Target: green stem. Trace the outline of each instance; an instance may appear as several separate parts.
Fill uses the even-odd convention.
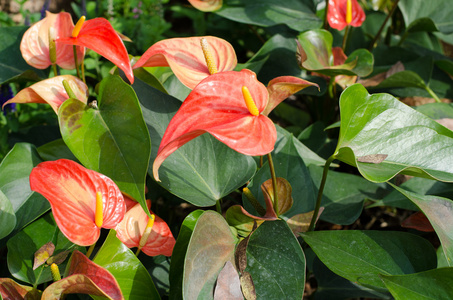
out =
[[[267,153],[272,181],[273,188],[274,192],[273,207],[275,212],[277,216],[279,215],[278,200],[278,196],[277,181],[274,166],[272,158],[271,153]]]
[[[253,206],[258,213],[262,216],[263,216],[266,214],[266,210],[258,201],[252,193],[246,186],[243,190],[243,192],[246,197]]]
[[[324,21],[323,28],[327,30],[328,28],[328,22],[327,18],[328,12],[329,0],[325,0],[325,10]]]
[[[343,52],[346,52],[346,48],[348,39],[351,26],[349,25],[347,25],[345,29],[345,33],[344,34],[342,46]]]
[[[432,97],[433,98],[434,98],[437,103],[441,103],[441,101],[437,95],[436,95],[427,85],[425,89]]]
[[[54,73],[54,77],[59,75],[58,74],[58,73],[56,64],[52,64],[52,68]]]
[[[77,76],[80,78],[78,79],[82,79],[78,66],[77,52],[76,45],[73,45],[73,52],[75,64],[75,69],[76,67]]]
[[[86,254],[86,258],[87,257],[89,258],[93,251],[96,243],[95,243],[91,245],[88,250]]]
[[[221,199],[220,199],[216,201],[216,211],[220,214],[222,215],[221,203]]]
[[[70,86],[67,80],[63,80],[63,82],[62,82],[66,92],[68,94],[69,98],[76,99],[77,99],[77,98],[74,93],[70,87]]]
[[[396,0],[390,12],[389,13],[381,26],[378,31],[369,47],[370,52],[374,47],[382,32],[389,19],[390,19],[397,7],[399,0]]]
[[[323,192],[329,169],[330,164],[332,163],[336,156],[332,155],[326,162],[324,168],[321,183],[319,189],[314,211],[309,227],[308,231],[313,231],[315,226],[318,214],[320,209]]]
[[[141,252],[141,248],[137,248],[137,250],[135,254],[135,255],[137,258],[140,252]]]

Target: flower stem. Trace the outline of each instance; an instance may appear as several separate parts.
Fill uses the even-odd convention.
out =
[[[427,86],[426,85],[425,89],[434,99],[437,103],[441,103],[441,101],[438,96],[434,93],[434,91]]]
[[[75,69],[76,67],[77,76],[80,78],[78,79],[82,79],[78,66],[78,62],[77,53],[76,45],[73,45],[73,52],[75,64]]]
[[[91,245],[87,251],[86,256],[87,257],[89,258],[93,251],[96,243],[95,243]]]
[[[335,158],[334,154],[326,161],[324,168],[321,183],[318,192],[317,200],[315,206],[314,212],[309,226],[308,231],[313,231],[314,229],[318,214],[320,209],[323,192],[325,185],[329,168],[330,165]]]
[[[278,193],[276,176],[273,162],[272,158],[271,153],[267,153],[269,164],[272,181],[273,188],[274,192],[273,207],[275,212],[277,216],[279,215],[278,200]]]
[[[222,215],[221,200],[222,199],[220,199],[216,201],[216,211],[221,215]]]
[[[58,73],[56,64],[52,64],[52,68],[54,73],[54,77],[59,75],[58,74]]]
[[[327,18],[328,14],[329,0],[325,0],[325,10],[324,21],[323,28],[327,30],[328,28],[328,22]]]
[[[399,0],[396,0],[393,5],[390,12],[389,13],[381,26],[378,31],[369,47],[370,52],[371,51],[379,38],[384,28],[388,21],[391,17],[396,9],[396,8],[398,4]]]
[[[346,48],[348,39],[351,26],[349,25],[347,25],[345,29],[345,31],[342,44],[342,48],[343,52],[346,52]]]

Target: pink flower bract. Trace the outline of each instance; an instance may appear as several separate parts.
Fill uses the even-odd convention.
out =
[[[342,30],[348,25],[355,27],[361,26],[364,21],[366,17],[364,11],[356,0],[351,0],[352,14],[352,19],[349,25],[346,21],[347,3],[348,0],[329,0],[328,10],[327,15],[327,19],[330,26],[331,27],[338,30]]]

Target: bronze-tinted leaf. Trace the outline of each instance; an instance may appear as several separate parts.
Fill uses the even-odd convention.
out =
[[[297,237],[299,233],[303,232],[307,232],[310,223],[314,213],[314,210],[309,212],[295,215],[287,220],[287,223],[289,227],[296,237]],[[324,209],[324,207],[321,207],[318,214],[317,219],[319,219],[319,217]]]
[[[244,296],[246,300],[257,300],[255,287],[250,273],[244,271],[240,279],[242,291]]]
[[[50,256],[52,256],[55,249],[55,245],[51,242],[48,242],[41,247],[36,251],[34,255],[34,259],[33,270],[37,269],[38,267],[42,265],[48,260]]]
[[[291,208],[293,204],[293,200],[291,195],[292,189],[290,183],[286,179],[278,177],[277,180],[277,187],[278,191],[277,195],[278,199],[278,211],[279,215],[285,213]],[[274,191],[272,181],[270,178],[261,185],[261,189],[263,193],[267,203],[269,198],[273,204],[274,202]],[[267,216],[269,212],[270,207],[267,207],[267,212],[265,216]]]
[[[0,278],[0,294],[3,300],[20,300],[24,299],[31,300],[37,300],[41,299],[41,292],[33,287],[21,285],[9,278]]]
[[[217,282],[214,294],[214,300],[222,300],[226,299],[231,300],[243,300],[243,296],[241,291],[241,287],[238,273],[231,262],[232,261],[227,261],[224,267],[217,278]]]

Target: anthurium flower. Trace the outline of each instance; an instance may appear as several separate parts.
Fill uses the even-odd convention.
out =
[[[81,26],[80,29],[76,26],[75,30],[70,34],[64,37],[61,37],[56,40],[57,46],[60,44],[65,44],[82,46],[90,49],[94,51],[109,60],[125,72],[126,76],[132,84],[134,79],[128,53],[119,35],[113,28],[109,21],[103,18],[96,18],[77,24],[77,25]]]
[[[208,132],[231,148],[243,154],[250,155],[263,155],[272,151],[276,140],[276,129],[273,122],[266,116],[271,110],[290,95],[308,86],[317,85],[298,78],[284,76],[272,80],[267,88],[256,79],[256,74],[249,70],[245,69],[239,72],[233,71],[216,73],[201,81],[189,95],[169,124],[161,142],[158,153],[153,165],[153,172],[155,179],[159,181],[158,170],[163,161],[172,153],[189,141],[204,133]],[[246,99],[250,100],[252,97],[252,104],[250,108],[246,103]]]
[[[77,99],[85,103],[87,102],[88,94],[88,87],[79,79],[71,75],[61,75],[40,81],[22,90],[13,98],[3,104],[2,108],[9,103],[48,103],[57,114],[60,105],[65,101],[70,98],[67,93],[63,85],[63,80],[67,81],[71,89],[74,93]]]
[[[146,67],[169,66],[175,75],[183,84],[192,89],[202,80],[211,74],[209,70],[201,44],[201,40],[205,39],[207,45],[208,51],[211,55],[213,64],[216,66],[218,72],[233,70],[237,64],[237,60],[235,52],[230,43],[220,38],[208,36],[202,37],[175,38],[159,41],[149,48],[133,66],[133,68]]]
[[[52,65],[49,53],[49,32],[53,32],[55,39],[66,36],[70,36],[73,30],[74,26],[70,13],[63,12],[55,14],[46,11],[46,17],[31,26],[23,35],[20,46],[20,50],[25,61],[30,65],[39,69],[44,69]],[[75,69],[75,62],[73,52],[73,46],[61,44],[56,46],[56,64],[64,69]],[[83,47],[77,47],[77,56],[81,62],[85,51]]]
[[[139,203],[136,202],[126,213],[124,219],[116,227],[117,236],[128,248],[139,247],[146,254],[150,256],[155,256],[160,255],[171,256],[175,244],[175,240],[167,224],[162,219],[155,215],[150,211],[151,215],[154,216],[154,222],[150,225],[149,219],[150,219]],[[151,230],[145,241],[141,240],[145,234],[147,227]],[[149,210],[152,202],[148,200],[146,202]],[[143,246],[140,246],[141,241]]]
[[[366,17],[364,11],[356,0],[329,0],[327,16],[327,19],[330,26],[331,27],[338,30],[342,30],[349,25],[355,27],[361,26],[364,21]]]
[[[30,189],[43,195],[50,203],[55,220],[62,233],[72,242],[81,246],[93,245],[99,237],[101,227],[110,229],[115,227],[124,217],[126,207],[121,192],[113,181],[100,173],[87,169],[73,161],[65,159],[43,162],[37,165],[30,174]]]
[[[215,11],[221,8],[223,3],[223,1],[221,0],[188,0],[190,4],[200,11],[209,12]]]

